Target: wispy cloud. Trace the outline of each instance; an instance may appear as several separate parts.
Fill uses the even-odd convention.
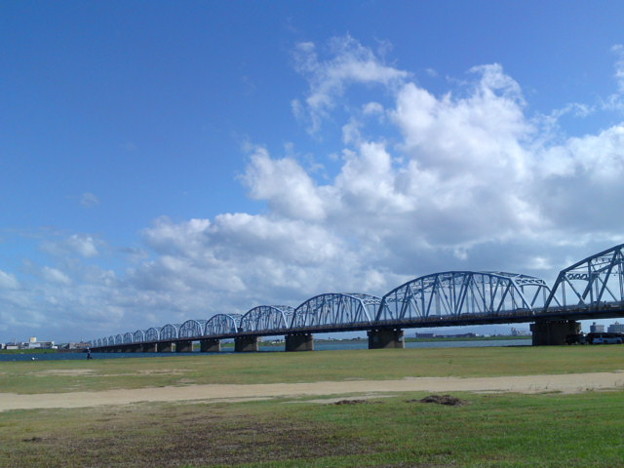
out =
[[[80,204],[85,207],[92,207],[98,205],[100,202],[99,198],[94,194],[89,192],[84,192],[80,197]]]

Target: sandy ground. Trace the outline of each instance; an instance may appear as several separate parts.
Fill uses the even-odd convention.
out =
[[[235,401],[281,397],[321,396],[388,394],[394,392],[421,391],[436,393],[447,393],[464,391],[473,392],[503,392],[532,393],[551,392],[574,393],[595,390],[624,389],[624,372],[601,372],[557,375],[541,375],[471,378],[439,377],[409,378],[398,380],[361,380],[302,383],[288,383],[237,385],[194,385],[175,387],[162,387],[138,389],[119,389],[106,391],[24,395],[20,394],[0,393],[0,411],[19,409],[52,408],[75,408],[108,405],[120,405],[143,402],[202,401],[210,402],[223,401]]]

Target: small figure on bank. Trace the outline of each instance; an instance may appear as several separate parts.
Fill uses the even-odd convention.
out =
[[[92,357],[91,352],[89,348],[87,348],[87,354],[86,359],[88,360],[92,359]]]

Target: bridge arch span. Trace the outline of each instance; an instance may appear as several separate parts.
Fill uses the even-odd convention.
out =
[[[145,331],[145,335],[144,335],[146,343],[147,342],[151,342],[158,341],[160,338],[160,332],[161,328],[159,327],[151,327]]]
[[[141,343],[145,342],[145,332],[142,330],[136,330],[132,335],[132,342],[135,343]]]
[[[383,296],[376,318],[376,322],[452,317],[464,315],[494,315],[503,312],[524,312],[533,316],[535,308],[543,305],[550,291],[546,283],[539,278],[513,273],[493,272],[450,271],[426,275],[407,282]]]
[[[291,319],[295,309],[291,306],[277,305],[263,305],[252,308],[240,318],[239,327],[239,331],[250,332],[260,331],[263,332],[273,330],[278,331],[283,331],[289,328]]]
[[[240,316],[240,314],[217,314],[207,320],[205,325],[204,336],[215,336],[232,334],[238,332]]]
[[[115,334],[114,342],[115,340],[114,344],[117,345],[123,344],[123,341],[124,339],[122,334],[117,334],[116,336]]]
[[[290,329],[301,329],[337,325],[351,326],[355,324],[364,324],[371,323],[375,313],[381,301],[379,297],[367,294],[353,293],[327,293],[310,298],[294,309]]]
[[[202,336],[205,332],[206,320],[196,320],[192,319],[184,322],[180,327],[178,334],[179,338],[197,338]]]
[[[180,325],[178,324],[166,324],[161,328],[160,333],[160,340],[174,340],[178,338],[178,333]]]
[[[624,301],[624,244],[620,244],[588,257],[562,270],[559,274],[546,303],[546,308],[550,309],[559,306],[567,307],[572,306],[579,306],[594,309],[600,308],[604,303],[610,303],[615,306],[621,306]]]

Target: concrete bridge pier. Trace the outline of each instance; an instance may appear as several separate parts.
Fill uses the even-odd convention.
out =
[[[292,351],[314,351],[314,344],[313,335],[310,333],[299,333],[295,334],[289,334],[285,336],[285,351],[289,352]]]
[[[258,336],[243,336],[235,338],[235,352],[253,352],[259,350],[258,340]]]
[[[172,342],[159,342],[161,343],[157,343],[157,352],[162,353],[171,353],[172,351]]]
[[[562,345],[567,344],[566,339],[568,335],[580,334],[581,324],[573,320],[541,320],[531,324],[530,328],[532,333],[532,346],[553,345]]]
[[[192,352],[193,348],[193,344],[192,340],[185,340],[181,341],[177,341],[176,344],[176,352],[179,353],[188,353]]]
[[[368,349],[374,349],[401,348],[405,348],[404,333],[402,329],[375,329],[368,331]]]
[[[221,350],[221,345],[220,340],[216,339],[203,339],[205,340],[200,340],[200,351],[203,352],[220,352]]]

